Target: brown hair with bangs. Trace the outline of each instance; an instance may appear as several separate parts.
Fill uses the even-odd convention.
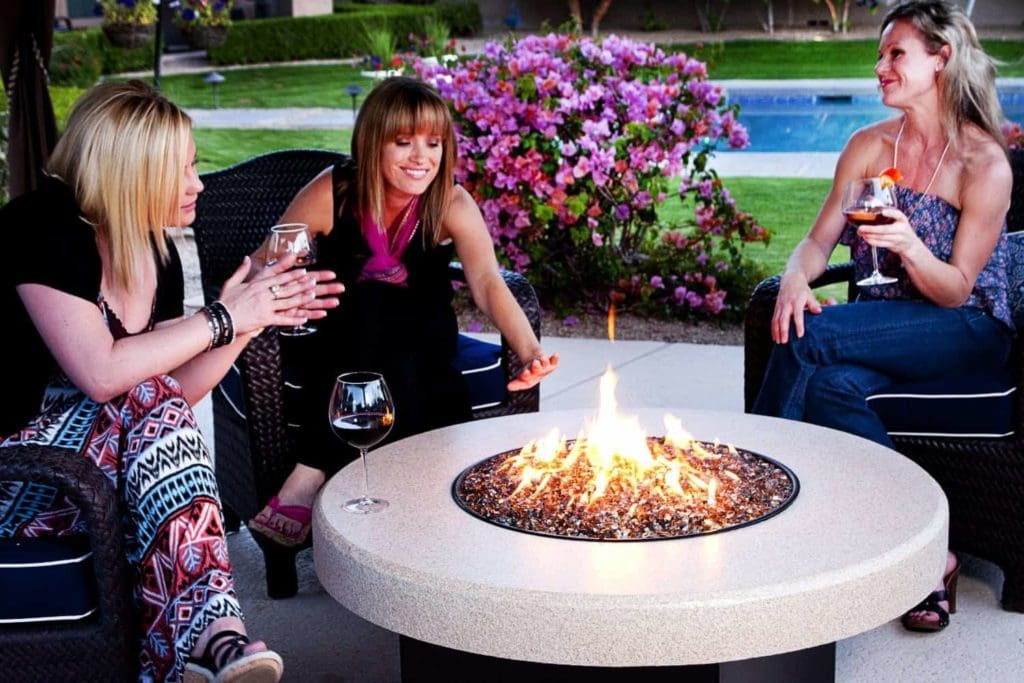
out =
[[[47,170],[72,188],[83,217],[105,242],[113,275],[120,285],[128,289],[153,255],[151,244],[155,244],[161,261],[168,258],[165,228],[177,223],[183,170],[191,131],[191,120],[182,110],[142,81],[100,84],[90,89],[77,100],[70,113],[65,130],[48,163]]]
[[[371,91],[360,108],[353,132],[352,155],[356,165],[355,215],[360,216],[368,210],[379,226],[383,224],[385,182],[381,161],[384,145],[399,136],[425,131],[441,138],[443,151],[437,176],[422,195],[419,206],[424,241],[429,238],[431,245],[440,242],[442,222],[450,200],[453,185],[456,141],[451,116],[447,106],[436,90],[421,80],[407,77],[393,77],[383,81]]]

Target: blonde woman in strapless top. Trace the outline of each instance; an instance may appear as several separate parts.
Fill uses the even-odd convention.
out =
[[[1003,116],[996,95],[993,61],[983,52],[969,19],[956,7],[938,0],[904,2],[891,9],[883,22],[875,68],[883,103],[899,114],[854,132],[839,158],[832,187],[808,235],[796,246],[783,275],[770,329],[775,345],[753,412],[805,421],[853,433],[891,447],[892,442],[878,416],[867,405],[866,397],[889,385],[1005,367],[1014,331],[1007,300],[1007,250],[1005,217],[1010,201],[1012,175],[999,126]],[[822,307],[808,284],[824,272],[833,249],[840,243],[850,246],[858,281],[872,271],[871,248],[878,248],[880,272],[896,277],[895,283],[862,287],[855,303]],[[850,181],[884,174],[896,179],[896,208],[881,209],[889,223],[856,227],[847,221],[842,210],[843,189]],[[911,630],[936,631],[947,626],[959,568],[956,556],[949,554],[945,572],[934,593],[902,619]]]

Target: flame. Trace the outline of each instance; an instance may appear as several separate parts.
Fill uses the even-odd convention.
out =
[[[518,484],[506,499],[527,499],[539,497],[548,487],[558,485],[560,490],[567,489],[576,492],[566,496],[565,505],[589,508],[609,497],[630,510],[635,510],[638,504],[678,506],[693,501],[700,501],[715,506],[717,492],[724,483],[705,473],[721,456],[705,448],[683,428],[680,419],[665,415],[665,438],[660,442],[649,440],[637,418],[618,415],[615,393],[617,378],[610,366],[600,379],[600,401],[597,415],[571,443],[555,429],[540,439],[529,442],[520,452],[503,463],[500,472]],[[739,481],[736,474],[724,468],[721,473],[728,480]],[[609,331],[613,329],[614,312],[609,313]]]
[[[610,341],[614,343],[615,339],[615,307],[614,303],[611,303],[609,308],[608,317],[608,337]]]

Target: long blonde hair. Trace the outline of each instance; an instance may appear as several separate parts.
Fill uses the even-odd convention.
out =
[[[938,54],[944,46],[949,45],[951,52],[943,68],[938,74],[938,83],[943,110],[942,116],[948,139],[957,141],[959,129],[967,122],[977,125],[1005,148],[1005,142],[1000,130],[1003,116],[996,89],[994,60],[981,48],[974,26],[959,8],[941,0],[912,0],[895,6],[886,15],[881,28],[882,33],[894,21],[903,20],[910,22],[922,35],[926,49],[932,55]]]
[[[168,257],[164,228],[177,223],[182,179],[192,121],[182,110],[143,82],[133,81],[97,85],[81,96],[71,110],[65,130],[54,150],[47,167],[50,173],[59,177],[72,188],[84,219],[91,223],[107,249],[113,276],[122,287],[129,288],[153,257],[151,244],[155,244],[162,261]]]
[[[383,225],[385,183],[381,161],[384,145],[399,136],[425,130],[441,138],[443,151],[437,176],[421,197],[419,207],[424,238],[436,245],[440,240],[443,218],[450,202],[453,185],[456,141],[451,116],[444,101],[436,91],[423,81],[406,77],[393,77],[383,81],[368,95],[360,109],[353,131],[352,150],[357,169],[355,214],[359,216],[368,210],[378,225]]]

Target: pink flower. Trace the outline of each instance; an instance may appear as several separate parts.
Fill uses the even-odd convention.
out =
[[[556,297],[567,293],[566,280],[583,286],[570,288],[576,296],[605,295],[640,305],[672,306],[708,312],[723,310],[726,274],[739,268],[715,269],[722,281],[697,277],[713,253],[738,266],[742,256],[735,242],[762,241],[767,233],[748,215],[740,212],[708,162],[717,148],[746,146],[749,137],[717,85],[708,81],[706,65],[683,54],[667,54],[655,46],[612,35],[600,40],[554,34],[485,45],[480,54],[461,62],[430,67],[416,63],[418,75],[434,84],[453,112],[459,142],[455,178],[476,198],[503,262],[521,270],[539,261],[546,267],[532,269],[529,276],[541,293]],[[677,201],[669,183],[676,175],[685,177],[677,196],[694,204],[694,215],[678,225],[662,226],[657,212],[666,201]],[[571,273],[571,269],[581,265],[593,272]]]
[[[1024,130],[1022,130],[1021,124],[1010,121],[1004,121],[1000,128],[1002,132],[1008,148],[1012,150],[1024,148]]]

